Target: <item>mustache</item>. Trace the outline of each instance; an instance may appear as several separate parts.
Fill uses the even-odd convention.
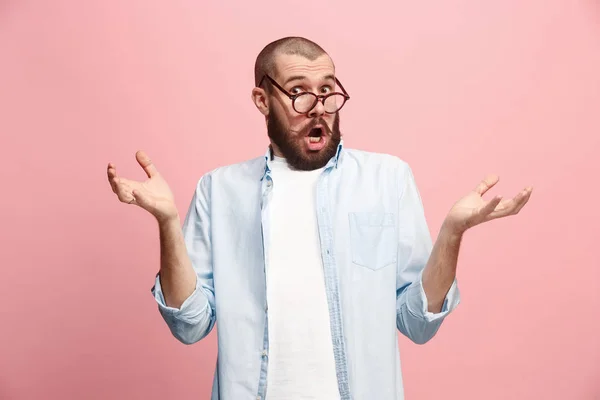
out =
[[[302,134],[307,135],[315,126],[320,125],[321,125],[323,130],[328,134],[332,135],[332,130],[327,123],[323,118],[319,118],[317,119],[313,119],[301,132]]]

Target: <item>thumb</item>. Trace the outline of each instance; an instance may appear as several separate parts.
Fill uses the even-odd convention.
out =
[[[478,185],[475,189],[475,192],[481,196],[482,196],[491,188],[498,183],[499,179],[498,175],[494,175],[490,174],[485,177]]]
[[[152,162],[148,155],[144,152],[140,150],[136,154],[136,159],[140,165],[144,170],[149,178],[151,178],[156,175],[158,174],[158,172],[155,166]]]

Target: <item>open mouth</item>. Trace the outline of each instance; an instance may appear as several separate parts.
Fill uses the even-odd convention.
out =
[[[314,143],[318,143],[323,135],[324,132],[322,127],[316,127],[312,129],[311,129],[308,135],[308,138],[309,142]]]
[[[325,129],[321,126],[317,126],[310,130],[308,134],[305,139],[309,150],[312,151],[318,151],[325,147],[326,141]]]

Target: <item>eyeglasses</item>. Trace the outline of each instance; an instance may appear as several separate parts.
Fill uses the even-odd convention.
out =
[[[305,92],[296,94],[292,94],[288,92],[273,79],[269,75],[264,75],[258,86],[261,86],[265,78],[266,78],[278,89],[289,98],[292,100],[292,106],[295,111],[301,114],[307,114],[321,101],[327,114],[333,114],[339,111],[350,97],[337,78],[335,78],[336,83],[344,93],[333,92],[322,95],[317,95],[311,92]]]

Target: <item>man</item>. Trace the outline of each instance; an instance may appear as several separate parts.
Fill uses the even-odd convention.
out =
[[[433,245],[411,168],[397,157],[343,148],[339,111],[350,97],[335,74],[334,62],[320,46],[304,38],[290,37],[270,43],[257,57],[252,100],[264,117],[271,144],[266,155],[246,162],[215,169],[200,178],[182,229],[171,191],[147,155],[140,151],[135,156],[149,177],[143,184],[118,177],[113,163],[108,166],[109,182],[121,202],[137,205],[151,213],[158,220],[161,249],[161,265],[152,291],[162,315],[174,336],[188,345],[203,339],[218,321],[218,360],[211,399],[277,399],[403,399],[397,330],[419,345],[434,337],[445,317],[460,303],[455,278],[460,241],[466,230],[483,222],[517,213],[530,198],[531,187],[524,190],[511,200],[481,198],[499,179],[490,175],[451,208]]]

